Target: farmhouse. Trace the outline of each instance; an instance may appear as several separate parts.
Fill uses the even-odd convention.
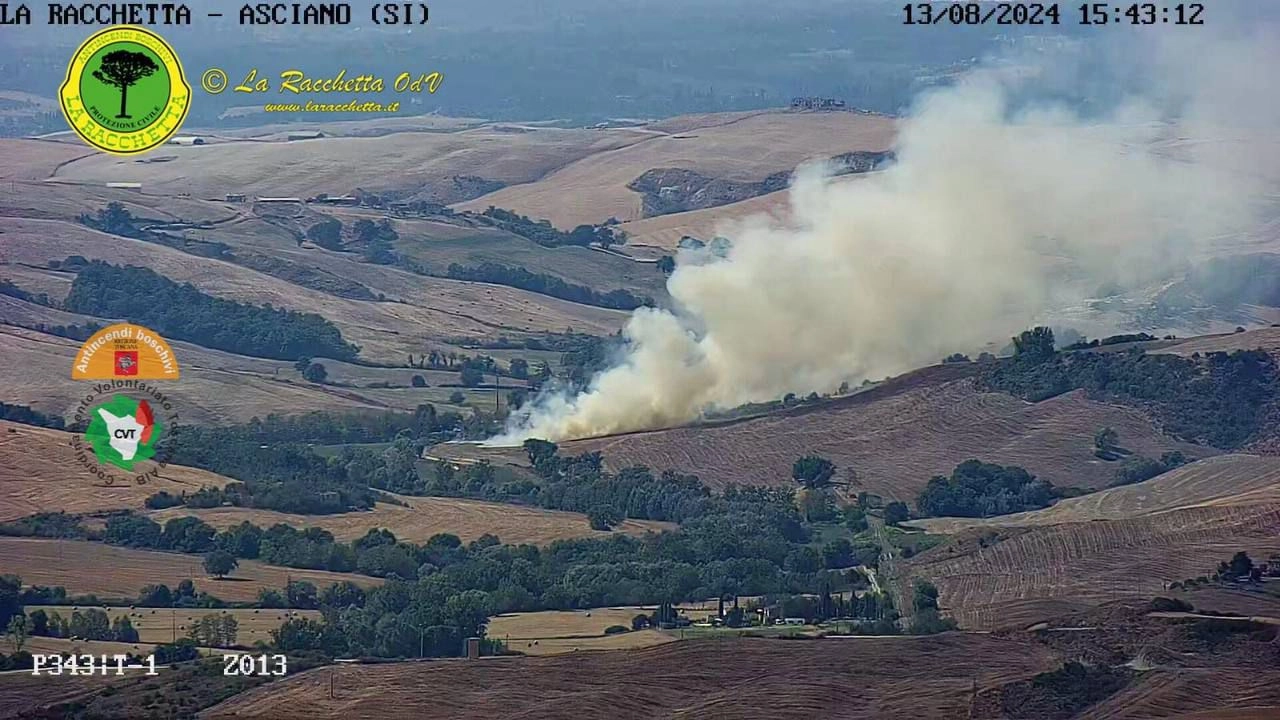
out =
[[[186,146],[206,145],[206,140],[202,137],[196,136],[177,136],[168,141],[171,144]]]
[[[123,189],[136,191],[140,191],[142,187],[142,184],[137,182],[109,182],[105,184],[107,188],[118,189]]]

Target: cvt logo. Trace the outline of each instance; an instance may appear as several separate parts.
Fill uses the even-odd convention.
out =
[[[135,463],[155,457],[155,448],[164,428],[146,400],[137,400],[125,395],[115,395],[108,402],[95,406],[91,412],[92,418],[84,434],[100,463],[109,463],[127,471],[131,471]]]
[[[121,25],[107,28],[95,33],[78,48],[68,67],[66,78],[59,90],[60,104],[71,128],[88,144],[110,154],[133,155],[148,151],[164,143],[179,130],[188,113],[191,93],[175,51],[159,36],[144,27]]]

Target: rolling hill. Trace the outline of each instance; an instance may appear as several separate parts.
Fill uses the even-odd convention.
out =
[[[791,486],[791,465],[807,453],[824,456],[839,466],[837,481],[853,480],[849,492],[868,491],[891,499],[912,500],[934,474],[948,474],[958,463],[974,458],[987,462],[1019,465],[1056,486],[1098,488],[1110,482],[1115,466],[1093,456],[1093,433],[1103,425],[1116,428],[1127,450],[1157,458],[1164,451],[1179,450],[1195,458],[1217,453],[1210,448],[1192,446],[1167,437],[1140,411],[1087,399],[1082,391],[1073,392],[1039,403],[1029,403],[1005,394],[978,390],[964,375],[970,368],[940,366],[904,375],[870,391],[737,421],[713,423],[563,443],[566,454],[599,450],[613,469],[638,464],[658,469],[672,468],[695,474],[714,488],[730,483]]]
[[[676,168],[724,180],[758,181],[775,172],[790,172],[801,162],[857,150],[878,151],[888,149],[895,135],[895,121],[889,117],[846,112],[824,113],[799,113],[782,110],[697,117],[684,122],[678,118],[657,127],[670,129],[672,133],[655,135],[621,148],[593,154],[571,163],[535,181],[512,186],[457,205],[459,209],[482,210],[491,204],[537,218],[545,218],[565,230],[584,223],[599,223],[613,217],[626,222],[643,218],[642,195],[626,186],[651,169]]]

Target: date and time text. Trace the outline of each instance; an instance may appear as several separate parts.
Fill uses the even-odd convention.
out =
[[[922,2],[903,5],[903,25],[1018,25],[1022,26],[1075,24],[1096,26],[1117,25],[1145,26],[1158,25],[1192,26],[1206,24],[1205,3],[1124,3],[1092,2],[1075,5],[1066,3],[975,2]]]

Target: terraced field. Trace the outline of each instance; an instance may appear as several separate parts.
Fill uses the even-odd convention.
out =
[[[1067,523],[1023,529],[987,530],[999,534],[1000,540],[976,542],[972,536],[933,549],[904,563],[902,577],[926,577],[938,587],[941,606],[965,628],[1025,627],[1067,609],[1077,609],[1121,598],[1149,598],[1164,591],[1168,583],[1211,574],[1217,564],[1243,549],[1256,559],[1280,552],[1280,502],[1244,506],[1196,507],[1125,519]]]

